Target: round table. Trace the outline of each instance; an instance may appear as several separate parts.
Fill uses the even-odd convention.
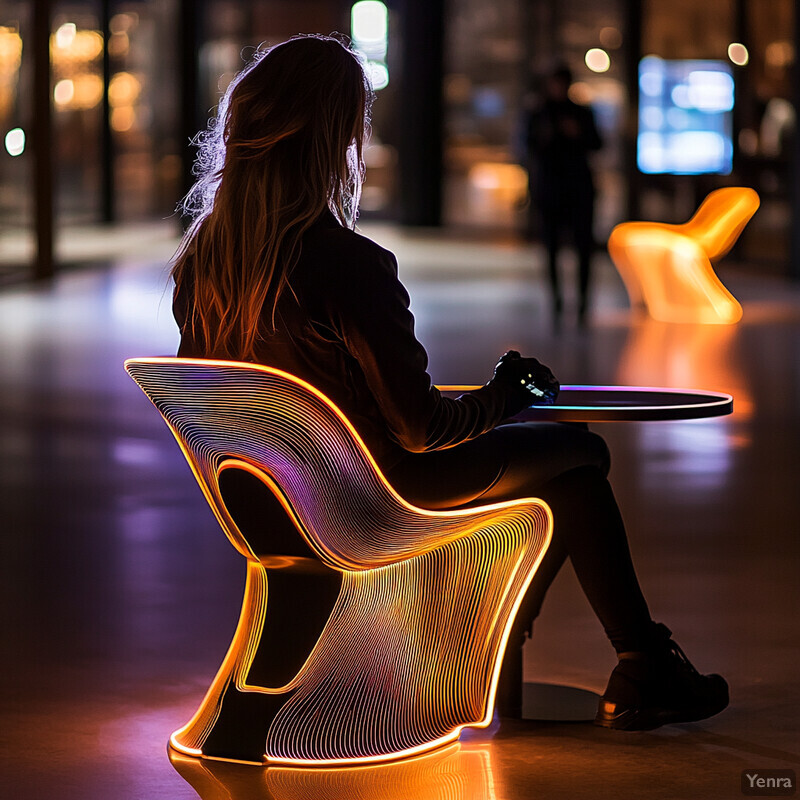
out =
[[[717,392],[669,388],[622,386],[566,385],[561,387],[556,403],[551,405],[532,405],[515,415],[515,419],[530,421],[601,422],[635,421],[660,421],[698,419],[727,415],[733,412],[733,399],[731,395]],[[440,391],[449,393],[470,391],[481,387],[476,385],[442,385],[437,387]]]
[[[621,421],[664,421],[708,418],[730,414],[733,409],[733,399],[731,395],[706,391],[647,387],[570,385],[562,387],[554,405],[532,405],[519,414],[518,418],[533,421],[611,422]]]

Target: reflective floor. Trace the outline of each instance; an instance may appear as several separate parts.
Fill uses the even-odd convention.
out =
[[[582,723],[497,723],[485,731],[465,732],[460,743],[412,761],[358,770],[263,769],[167,756],[166,737],[192,715],[222,658],[237,617],[245,563],[223,538],[162,419],[121,369],[126,356],[175,353],[176,342],[164,267],[172,243],[148,246],[146,262],[123,256],[109,268],[71,272],[50,286],[8,289],[0,295],[0,492],[3,525],[0,559],[3,670],[0,685],[0,795],[11,798],[104,799],[414,798],[728,798],[740,796],[741,771],[800,767],[800,490],[800,289],[723,263],[719,275],[744,305],[744,320],[736,327],[667,325],[632,319],[620,281],[606,260],[597,257],[596,300],[589,326],[580,331],[567,315],[559,330],[550,318],[541,254],[534,247],[466,242],[372,226],[367,232],[397,253],[437,383],[483,383],[500,353],[512,346],[549,364],[563,383],[640,384],[731,391],[737,400],[734,416],[706,421],[598,425],[615,458],[611,478],[629,528],[634,556],[655,617],[667,623],[699,669],[723,673],[731,682],[732,706],[713,720],[638,734],[613,733]],[[525,678],[602,691],[615,658],[569,570],[558,578],[526,651]]]

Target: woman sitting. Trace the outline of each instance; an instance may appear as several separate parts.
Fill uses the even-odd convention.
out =
[[[508,420],[533,402],[536,386],[550,392],[558,387],[551,371],[534,359],[506,353],[485,386],[454,399],[441,396],[427,375],[427,354],[415,336],[408,294],[398,279],[395,256],[353,230],[364,171],[362,156],[372,94],[358,57],[333,37],[298,37],[258,54],[227,88],[216,121],[202,140],[196,183],[185,204],[195,218],[174,261],[174,312],[181,331],[180,356],[239,360],[267,364],[302,378],[327,395],[350,419],[391,484],[407,500],[421,507],[440,509],[525,497],[540,497],[550,505],[555,519],[553,540],[519,613],[508,649],[512,665],[550,584],[568,556],[589,601],[619,657],[600,704],[596,724],[619,729],[650,729],[666,723],[703,719],[722,710],[728,703],[727,683],[718,675],[700,676],[670,637],[669,629],[652,621],[630,558],[626,534],[607,476],[610,458],[603,439],[581,427],[554,423],[513,423]],[[499,698],[502,713],[519,714],[519,679],[507,667],[506,693]]]

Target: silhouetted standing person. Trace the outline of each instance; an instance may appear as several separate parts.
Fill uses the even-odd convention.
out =
[[[558,318],[563,307],[557,260],[561,233],[568,232],[577,250],[579,266],[579,321],[584,321],[587,308],[592,253],[594,246],[593,229],[594,185],[587,155],[602,146],[591,109],[574,103],[567,95],[573,76],[568,68],[560,67],[547,77],[543,102],[530,116],[527,131],[527,146],[532,172],[530,184],[532,200],[540,212],[543,242],[548,252],[548,264],[553,296],[554,313]]]

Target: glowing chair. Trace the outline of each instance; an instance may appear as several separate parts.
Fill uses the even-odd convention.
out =
[[[552,516],[541,500],[525,499],[465,510],[434,512],[409,506],[388,484],[352,426],[334,404],[307,383],[269,367],[229,362],[161,358],[129,360],[125,367],[167,421],[226,535],[247,561],[247,577],[240,620],[228,652],[198,712],[169,739],[173,748],[187,755],[257,762],[320,763],[373,762],[421,752],[457,738],[464,726],[486,726],[491,720],[500,664],[514,614],[551,538]]]
[[[631,222],[620,224],[612,230],[608,243],[609,253],[626,286],[632,305],[645,305],[652,318],[666,322],[692,322],[728,324],[738,322],[742,315],[741,306],[715,274],[711,262],[722,258],[731,248],[759,205],[759,196],[751,188],[729,187],[717,190],[709,194],[690,221],[679,226],[652,222]]]

